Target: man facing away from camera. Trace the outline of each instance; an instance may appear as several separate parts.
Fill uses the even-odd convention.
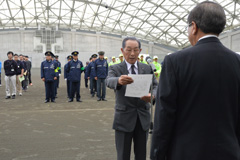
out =
[[[223,9],[219,4],[212,2],[206,1],[197,5],[190,13],[188,17],[188,38],[193,47],[166,56],[163,63],[156,100],[156,105],[151,154],[151,160],[240,160],[240,65],[240,56],[223,46],[218,38],[219,34],[223,31],[226,23],[226,17]]]

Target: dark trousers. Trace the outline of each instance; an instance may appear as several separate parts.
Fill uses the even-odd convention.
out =
[[[148,135],[148,131],[144,131],[142,128],[139,118],[138,117],[135,128],[133,132],[127,132],[115,131],[115,139],[117,154],[117,160],[130,160],[131,148],[132,140],[134,143],[134,148],[135,160],[146,160],[146,148]]]
[[[58,79],[54,81],[55,94],[55,96],[57,96],[57,92],[59,81],[59,77],[56,78]]]
[[[31,76],[31,72],[30,70],[28,74],[29,84],[32,83]]]
[[[52,99],[50,100],[55,100],[55,82],[53,81],[45,81],[45,88],[46,100],[50,101],[48,100]]]
[[[27,90],[28,82],[29,78],[28,80],[28,73],[25,77],[24,75],[25,80],[22,81],[22,86],[23,90],[27,91],[25,90]]]
[[[73,99],[75,94],[76,94],[76,99],[79,100],[80,100],[80,81],[78,82],[72,82],[71,80],[70,85],[70,93],[71,91],[70,99]]]
[[[90,79],[90,86],[91,92],[90,90],[91,95],[94,95],[97,90],[96,91],[97,82],[94,78],[92,79]]]
[[[56,82],[57,88],[59,88],[59,84],[60,80],[59,81],[60,77],[57,77],[57,81],[56,79],[57,84]]]
[[[105,99],[106,93],[106,88],[105,77],[104,79],[102,78],[98,78],[97,81],[97,97],[103,99]]]
[[[71,95],[70,90],[70,80],[68,80],[66,81],[67,85],[67,93],[69,99],[70,97],[70,93]]]
[[[0,74],[0,86],[1,84],[1,72]]]
[[[85,87],[88,88],[88,79],[85,79]]]

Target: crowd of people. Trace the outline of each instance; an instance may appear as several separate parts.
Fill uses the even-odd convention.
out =
[[[6,94],[6,99],[11,99],[9,98],[15,99],[17,94],[20,96],[24,95],[23,94],[22,91],[27,91],[29,84],[30,86],[32,85],[31,74],[31,70],[32,66],[31,61],[30,61],[28,56],[26,54],[25,56],[21,54],[20,55],[16,54],[15,54],[11,51],[10,50],[7,54],[8,58],[3,64],[5,73]],[[1,85],[1,67],[0,69],[0,87]],[[0,61],[0,66],[2,66],[1,63]]]
[[[94,54],[89,58],[89,62],[86,62],[85,68],[82,62],[78,58],[79,51],[73,51],[72,54],[66,57],[68,61],[64,66],[64,78],[66,82],[68,102],[73,102],[75,96],[77,102],[82,102],[80,92],[81,79],[81,75],[84,71],[85,75],[84,74],[85,83],[85,87],[88,88],[88,84],[90,81],[90,93],[92,97],[97,96],[97,101],[106,101],[106,84],[105,80],[108,75],[108,68],[113,65],[121,63],[124,61],[123,54],[119,54],[119,59],[117,62],[115,56],[112,57],[112,60],[109,64],[106,57],[104,57],[105,52],[99,50],[98,55]],[[46,60],[42,62],[41,67],[41,78],[45,83],[45,88],[46,94],[45,103],[52,102],[56,102],[55,99],[57,96],[57,90],[59,83],[59,77],[61,74],[61,64],[58,60],[58,56],[54,56],[54,54],[50,51],[45,52]],[[158,58],[157,56],[154,56],[154,64],[158,70],[155,73],[156,77],[159,77],[161,69],[161,65],[157,62]]]

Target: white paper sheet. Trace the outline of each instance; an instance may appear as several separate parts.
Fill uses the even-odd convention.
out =
[[[125,96],[130,97],[136,97],[141,98],[139,97],[147,96],[149,93],[150,87],[152,80],[152,76],[154,75],[150,74],[141,74],[135,75],[137,74],[131,74],[127,75],[133,78],[132,79],[135,81],[131,84],[128,84],[126,88]]]

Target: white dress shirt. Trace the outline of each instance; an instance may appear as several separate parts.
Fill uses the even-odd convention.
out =
[[[201,41],[200,40],[212,37],[219,38],[215,35],[207,35],[202,37],[197,41]]]
[[[128,63],[125,59],[125,61],[127,65],[127,67],[129,74],[132,74],[132,69],[131,68],[132,64]],[[134,65],[134,70],[137,75],[138,73],[138,69],[137,60]]]

